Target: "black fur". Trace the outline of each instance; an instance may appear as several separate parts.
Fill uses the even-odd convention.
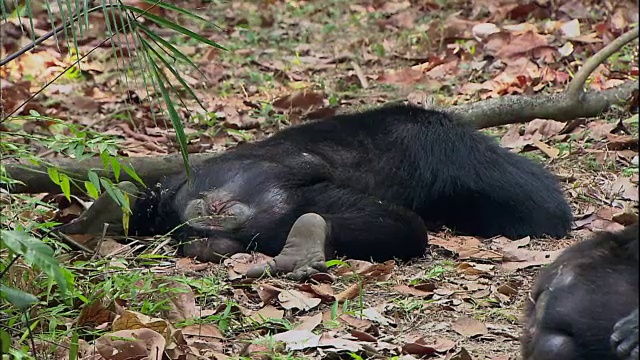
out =
[[[521,341],[524,360],[549,360],[553,359],[570,360],[629,360],[638,359],[638,224],[617,233],[602,232],[565,250],[552,264],[542,270],[532,292],[532,300],[527,303],[525,312],[526,318],[525,330]]]
[[[189,201],[212,189],[223,188],[234,195],[235,200],[249,205],[254,212],[244,226],[236,231],[213,230],[202,232],[185,230],[182,235],[197,235],[236,240],[251,249],[275,256],[282,248],[289,230],[296,219],[304,213],[315,212],[326,218],[331,230],[328,241],[332,249],[347,257],[383,261],[394,257],[406,259],[423,255],[426,245],[425,222],[430,228],[444,225],[461,233],[487,237],[501,234],[513,238],[540,236],[562,237],[571,229],[571,211],[554,177],[540,165],[500,147],[494,140],[469,127],[456,123],[443,113],[410,106],[390,106],[355,114],[337,116],[283,130],[265,140],[240,146],[207,161],[195,169],[190,181],[183,175],[178,175],[155,187],[137,202],[130,227],[141,235],[163,233],[178,225]]]

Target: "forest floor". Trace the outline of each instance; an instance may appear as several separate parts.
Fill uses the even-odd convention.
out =
[[[61,262],[76,274],[77,292],[87,298],[72,305],[50,303],[32,312],[38,354],[56,350],[55,358],[67,357],[71,329],[77,329],[83,342],[80,358],[111,358],[94,352],[97,337],[107,331],[148,328],[164,336],[165,355],[170,359],[243,357],[260,358],[351,358],[518,359],[522,309],[539,268],[554,259],[560,250],[600,229],[616,230],[637,216],[638,186],[638,116],[621,107],[595,118],[564,123],[548,120],[484,129],[505,147],[540,162],[562,179],[562,186],[575,214],[575,228],[566,239],[480,239],[456,236],[446,232],[430,233],[430,254],[407,264],[348,261],[358,276],[340,266],[306,285],[279,279],[248,280],[242,276],[248,262],[262,261],[246,255],[218,264],[201,264],[171,255],[173,248],[167,241],[123,243],[103,238],[95,256],[87,257],[59,247]],[[512,1],[508,0],[428,1],[223,1],[221,2],[183,1],[178,4],[211,19],[221,29],[189,27],[225,47],[227,52],[177,37],[168,38],[198,66],[199,72],[188,70],[185,78],[206,109],[185,97],[189,110],[180,112],[192,152],[217,152],[245,141],[259,140],[285,127],[339,112],[351,112],[392,101],[425,99],[442,107],[512,94],[561,92],[583,62],[639,19],[636,1]],[[31,109],[117,140],[122,155],[153,156],[176,152],[175,134],[168,119],[150,98],[143,81],[130,73],[123,75],[121,56],[116,59],[108,42],[86,59],[80,69],[65,74],[20,112],[24,115]],[[3,83],[2,106],[7,112],[72,62],[52,40],[1,69]],[[20,215],[43,221],[71,221],[88,203],[64,201],[61,196],[11,194],[22,206]],[[638,73],[638,41],[623,48],[592,74],[587,88],[597,90],[615,86]],[[20,131],[36,136],[53,136],[57,130],[52,124],[25,122],[16,118],[0,125],[8,142]],[[42,279],[17,261],[11,285],[37,293],[46,291],[33,278]],[[91,18],[92,29],[79,44],[82,52],[97,46],[105,23],[98,15]],[[28,42],[28,36],[6,36],[2,45],[7,55]],[[28,144],[34,153],[49,158],[60,156],[49,146],[35,141]],[[34,200],[50,202],[38,216],[23,209]],[[49,28],[45,12],[34,25],[39,35]],[[19,322],[11,322],[13,340],[24,334]],[[176,14],[165,10],[159,14],[175,20]],[[102,347],[119,348],[119,343],[101,343]],[[11,34],[9,25],[3,24],[3,34]],[[147,334],[150,343],[159,344],[157,339]]]

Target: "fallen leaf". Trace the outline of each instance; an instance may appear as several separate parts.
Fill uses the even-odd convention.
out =
[[[96,347],[101,356],[108,360],[152,359],[160,359],[165,349],[166,341],[164,337],[158,333],[150,329],[143,329],[133,330],[123,330],[103,335],[96,340]]]
[[[336,338],[327,333],[323,333],[320,338],[319,344],[318,345],[328,350],[339,351],[347,351],[356,352],[361,350],[361,345],[353,341],[345,339]]]
[[[318,347],[320,343],[320,335],[317,335],[307,330],[290,330],[285,332],[274,335],[273,338],[276,341],[280,341],[286,344],[286,349],[292,351],[301,350]]]
[[[353,328],[357,329],[355,330],[365,331],[371,327],[373,326],[373,324],[370,320],[366,319],[361,319],[348,314],[343,314],[338,317],[338,318]]]
[[[484,323],[472,318],[468,317],[459,317],[452,325],[452,329],[463,336],[470,337],[487,334],[488,331]]]
[[[433,289],[431,290],[425,290],[419,289],[413,286],[410,286],[402,284],[394,287],[394,290],[400,293],[405,295],[409,295],[421,297],[425,297],[433,295]]]
[[[572,38],[577,37],[581,35],[580,30],[580,24],[577,18],[572,20],[564,24],[560,27],[560,30],[564,36],[568,38]]]
[[[467,259],[471,258],[484,259],[501,259],[502,254],[489,250],[481,249],[482,243],[476,238],[468,236],[461,236],[445,238],[435,237],[437,236],[431,236],[429,241],[431,245],[440,246],[454,253],[458,254],[460,259]]]
[[[610,185],[611,193],[623,199],[634,201],[638,201],[639,197],[639,192],[638,185],[631,182],[631,178],[623,176],[620,176]]]
[[[548,145],[541,141],[537,140],[533,140],[533,145],[534,145],[546,155],[550,158],[552,159],[556,159],[560,153],[560,150],[559,150]]]
[[[549,251],[538,251],[523,249],[512,249],[514,250],[505,251],[502,265],[502,269],[508,271],[512,271],[529,267],[544,265],[553,262],[562,251],[563,250]]]
[[[301,323],[297,325],[296,325],[294,329],[297,330],[302,330],[313,331],[316,327],[322,323],[322,312],[321,314],[320,312],[315,315],[311,316],[302,316],[297,319],[301,321]]]
[[[267,305],[250,316],[255,321],[261,322],[265,321],[269,319],[282,319],[284,314],[284,310],[278,309],[271,305]]]
[[[307,311],[319,305],[322,300],[318,298],[313,298],[306,295],[308,294],[295,290],[284,290],[279,293],[278,298],[281,306],[286,309],[291,309],[295,308],[300,310]]]
[[[399,70],[386,72],[378,77],[377,81],[380,83],[386,84],[409,85],[417,83],[424,79],[425,76],[422,71],[418,71],[410,68],[405,68]]]
[[[306,91],[299,91],[289,95],[284,96],[278,99],[273,102],[273,107],[284,110],[290,110],[294,109],[301,110],[308,110],[313,107],[320,106],[324,104],[324,94],[304,90]]]
[[[113,321],[116,315],[111,311],[107,310],[107,309],[104,305],[104,300],[98,299],[90,303],[83,306],[78,317],[77,321],[77,325],[81,326],[94,327],[106,323]]]
[[[225,337],[222,332],[219,328],[212,324],[193,324],[180,328],[183,335],[186,335],[204,337],[212,338],[225,339]]]
[[[501,47],[497,50],[496,55],[501,58],[508,58],[523,54],[536,48],[549,45],[547,39],[543,36],[533,31],[528,31],[526,32],[511,38],[507,45]]]

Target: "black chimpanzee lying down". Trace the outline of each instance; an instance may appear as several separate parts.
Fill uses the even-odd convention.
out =
[[[493,139],[454,121],[443,113],[410,106],[390,106],[355,114],[337,116],[283,130],[264,140],[239,146],[205,162],[196,168],[190,181],[183,173],[173,176],[143,192],[135,204],[130,222],[130,235],[164,234],[185,221],[189,224],[173,234],[181,241],[190,236],[206,237],[206,240],[183,243],[181,249],[183,255],[195,257],[203,261],[218,261],[220,256],[250,250],[276,256],[268,265],[251,270],[250,276],[261,274],[268,266],[273,271],[289,273],[291,278],[302,278],[325,268],[326,258],[336,254],[350,258],[382,261],[394,258],[405,259],[423,256],[427,245],[426,227],[446,226],[460,233],[488,237],[501,234],[508,237],[539,236],[563,237],[570,229],[572,214],[555,178],[540,165],[500,147]]]
[[[542,270],[525,309],[526,321],[522,341],[523,360],[637,360],[639,356],[638,341],[638,304],[639,300],[638,225],[634,224],[617,233],[603,232],[597,234],[592,238],[572,246],[566,250],[550,265]]]

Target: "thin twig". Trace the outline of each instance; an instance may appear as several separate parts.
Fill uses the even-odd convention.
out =
[[[362,70],[358,64],[352,60],[351,64],[360,82],[361,86],[363,89],[367,89],[369,86],[368,82]]]

